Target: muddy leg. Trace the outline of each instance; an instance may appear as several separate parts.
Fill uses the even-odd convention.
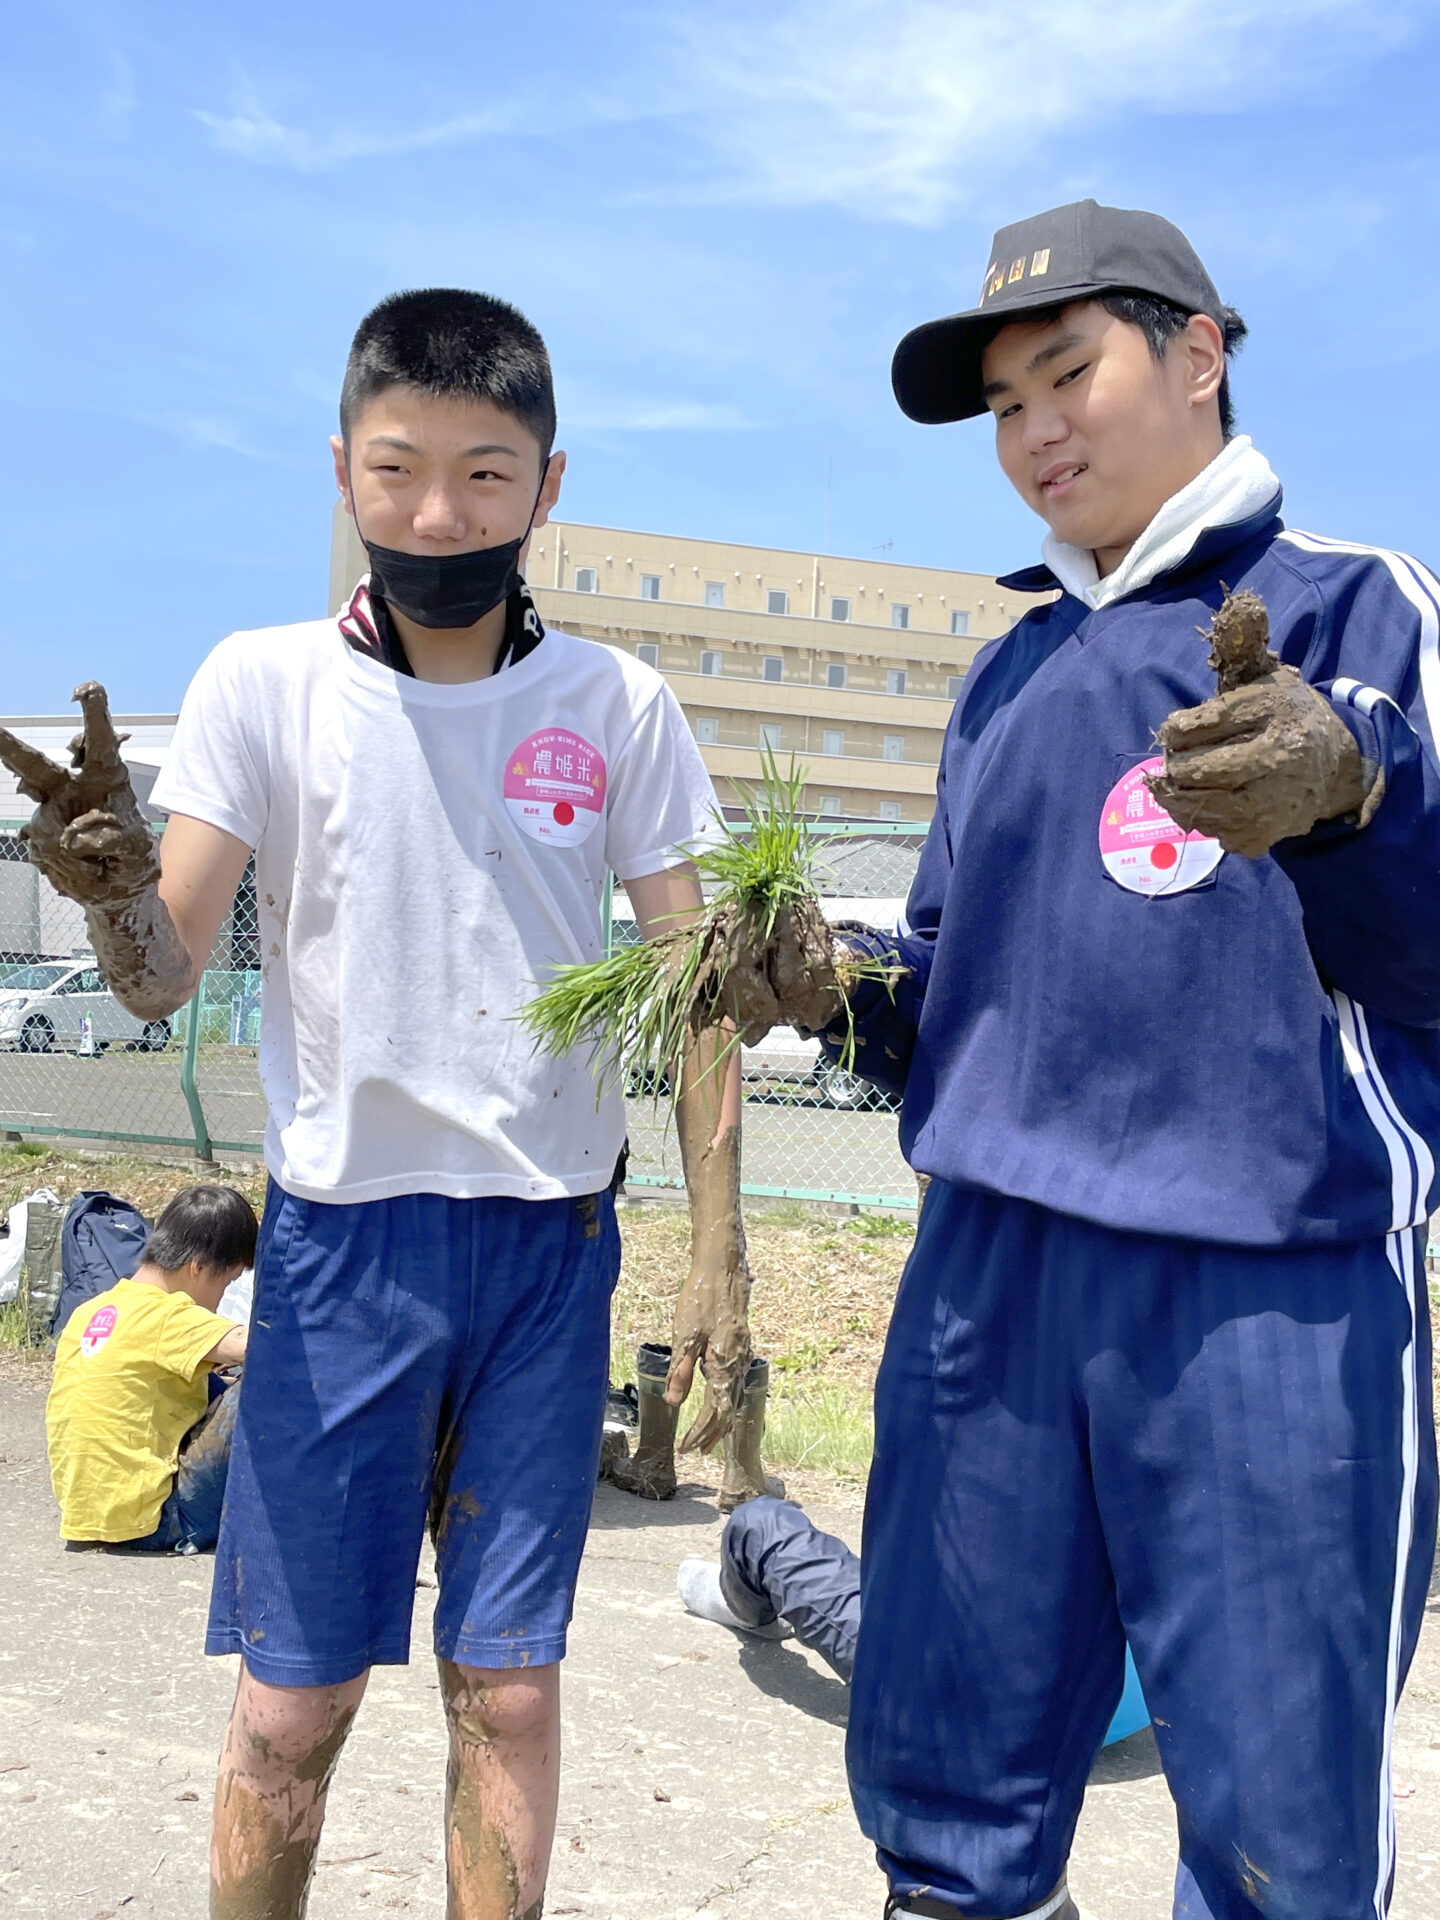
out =
[[[330,1780],[368,1678],[368,1673],[335,1687],[281,1688],[257,1680],[243,1668],[221,1756],[212,1834],[210,1920],[301,1920],[307,1903]]]
[[[446,1809],[447,1920],[540,1920],[554,1832],[559,1784],[559,1665],[501,1670],[476,1669],[440,1659],[438,1664],[450,1735]]]

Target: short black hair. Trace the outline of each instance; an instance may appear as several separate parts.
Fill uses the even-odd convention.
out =
[[[1184,306],[1148,293],[1119,290],[1090,296],[1113,317],[1138,327],[1144,335],[1154,360],[1164,361],[1171,341],[1184,333],[1193,315]],[[1217,396],[1222,433],[1227,442],[1234,436],[1235,418],[1230,386],[1229,361],[1248,335],[1246,323],[1235,309],[1227,306],[1221,309],[1221,328],[1226,367]],[[997,320],[996,333],[1008,323],[1049,324],[1058,319],[1068,306],[1080,303],[1084,296],[1078,296],[1076,300],[1024,311]]]
[[[253,1266],[259,1228],[253,1208],[240,1191],[221,1184],[201,1183],[183,1190],[166,1205],[149,1237],[145,1260],[169,1275],[197,1260],[205,1270],[213,1272]]]
[[[395,293],[378,304],[359,325],[350,350],[340,400],[340,427],[347,444],[353,421],[366,403],[391,385],[408,385],[434,396],[485,400],[515,417],[539,442],[543,459],[549,456],[557,426],[550,360],[541,334],[516,308],[492,296],[462,289],[428,289]]]

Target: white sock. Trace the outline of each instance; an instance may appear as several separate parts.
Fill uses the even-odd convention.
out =
[[[737,1617],[724,1598],[720,1584],[719,1564],[696,1558],[683,1560],[677,1572],[677,1588],[688,1611],[700,1618],[764,1639],[776,1640],[787,1636],[789,1631],[780,1620],[764,1626],[753,1627]]]

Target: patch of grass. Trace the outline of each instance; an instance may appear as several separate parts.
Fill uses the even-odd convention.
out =
[[[861,1213],[843,1223],[844,1230],[866,1239],[914,1239],[916,1231],[916,1222],[897,1216]]]
[[[23,1311],[17,1299],[0,1307],[0,1351],[22,1351],[35,1348],[44,1343],[29,1338]]]
[[[764,1456],[768,1464],[780,1469],[801,1468],[859,1481],[867,1475],[873,1451],[874,1429],[871,1394],[840,1383],[819,1381],[808,1387],[792,1390],[783,1385],[772,1392],[767,1410]]]

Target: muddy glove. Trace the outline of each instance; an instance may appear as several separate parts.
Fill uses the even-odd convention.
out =
[[[831,934],[817,900],[805,898],[779,911],[768,938],[758,915],[738,913],[726,929],[719,1003],[747,1046],[757,1044],[774,1026],[789,1025],[806,1034],[824,1028],[840,1009],[841,997]]]
[[[1220,691],[1199,706],[1171,713],[1156,736],[1164,752],[1164,773],[1145,777],[1154,799],[1183,829],[1215,837],[1227,851],[1259,859],[1276,841],[1306,835],[1318,822],[1354,813],[1365,825],[1382,795],[1375,768],[1366,766],[1355,739],[1327,701],[1269,649],[1267,612],[1258,595],[1247,591],[1227,596],[1208,633]]]
[[[72,764],[69,770],[0,727],[0,759],[19,780],[22,791],[41,804],[20,837],[28,844],[29,856],[58,892],[86,906],[110,909],[134,901],[159,880],[160,866],[153,833],[143,817],[118,748],[128,736],[115,734],[104,687],[90,681],[74,693],[84,712],[84,729],[71,743]]]

